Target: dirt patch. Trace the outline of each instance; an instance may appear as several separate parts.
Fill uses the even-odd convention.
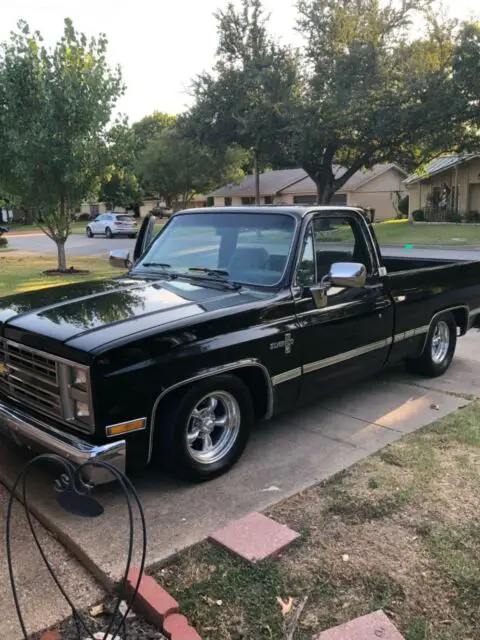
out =
[[[423,430],[390,446],[323,484],[298,494],[269,510],[268,515],[300,532],[302,537],[276,560],[252,567],[205,542],[180,555],[172,564],[155,572],[157,577],[179,601],[205,640],[282,639],[297,606],[308,597],[296,631],[295,640],[311,640],[313,634],[379,608],[385,611],[408,640],[474,640],[480,636],[480,403],[473,404]],[[293,599],[291,608],[284,616],[278,598]]]

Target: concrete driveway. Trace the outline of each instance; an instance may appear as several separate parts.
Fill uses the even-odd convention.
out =
[[[70,610],[67,604],[61,597],[42,560],[31,535],[23,509],[19,504],[15,503],[12,527],[12,547],[13,565],[22,613],[28,631],[32,632],[40,630],[52,625],[70,615]],[[102,589],[80,563],[34,519],[34,526],[41,544],[61,583],[79,608],[87,607],[93,602],[99,601],[104,595]],[[16,613],[8,579],[6,555],[4,547],[7,505],[10,493],[0,484],[0,535],[2,547],[0,557],[0,639],[18,640],[22,636]]]
[[[400,370],[387,373],[380,378],[366,381],[355,388],[321,400],[316,403],[259,426],[242,460],[230,473],[209,483],[195,486],[180,483],[152,469],[133,478],[144,507],[148,526],[148,564],[160,562],[176,551],[200,540],[229,521],[251,511],[263,509],[322,480],[409,433],[467,404],[465,394],[480,395],[480,332],[474,331],[460,340],[456,359],[446,377],[434,380],[414,378]],[[31,485],[32,502],[36,514],[106,586],[119,579],[123,572],[127,541],[127,516],[123,498],[115,487],[106,487],[96,490],[106,512],[96,520],[84,519],[67,514],[59,508],[52,486],[53,475],[39,473]],[[0,479],[8,483],[19,470],[20,460],[0,446]]]

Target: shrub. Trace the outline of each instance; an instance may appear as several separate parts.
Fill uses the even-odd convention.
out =
[[[446,221],[449,222],[456,223],[460,223],[462,222],[462,218],[460,214],[455,212],[447,212],[446,217]]]
[[[424,210],[420,209],[419,209],[412,212],[412,217],[415,222],[420,222],[425,221],[425,215]]]
[[[0,248],[6,248],[8,244],[8,242],[7,238],[0,236]]]
[[[407,195],[400,199],[398,206],[398,209],[401,215],[405,217],[408,217],[409,204],[409,196]]]
[[[466,212],[464,218],[466,223],[479,223],[480,221],[480,214],[479,212],[475,210],[471,210],[471,211]]]
[[[82,213],[78,214],[75,214],[75,219],[78,221],[90,221],[91,217],[91,214],[89,213]]]

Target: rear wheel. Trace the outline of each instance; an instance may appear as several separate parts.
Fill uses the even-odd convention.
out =
[[[89,238],[93,238],[94,236],[94,235],[90,227],[87,227],[86,232],[87,237]]]
[[[105,234],[107,239],[111,239],[113,238],[113,234],[110,228],[108,226],[105,231]]]
[[[428,377],[436,377],[442,375],[449,367],[452,361],[455,352],[457,337],[457,327],[453,315],[449,313],[441,316],[434,320],[429,331],[424,349],[422,353],[419,357],[407,360],[407,368],[410,372],[419,374]]]
[[[235,464],[242,454],[246,446],[254,417],[252,401],[248,390],[241,380],[232,375],[221,375],[198,382],[182,395],[177,395],[169,401],[158,420],[155,447],[159,461],[172,473],[184,479],[199,482],[211,479],[225,472]]]

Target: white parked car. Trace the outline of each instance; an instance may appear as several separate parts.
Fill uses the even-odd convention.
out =
[[[131,238],[135,238],[138,230],[138,224],[130,215],[109,212],[98,216],[86,226],[86,233],[88,237],[92,238],[96,235],[104,235],[108,238],[112,238],[115,236],[125,235]]]

